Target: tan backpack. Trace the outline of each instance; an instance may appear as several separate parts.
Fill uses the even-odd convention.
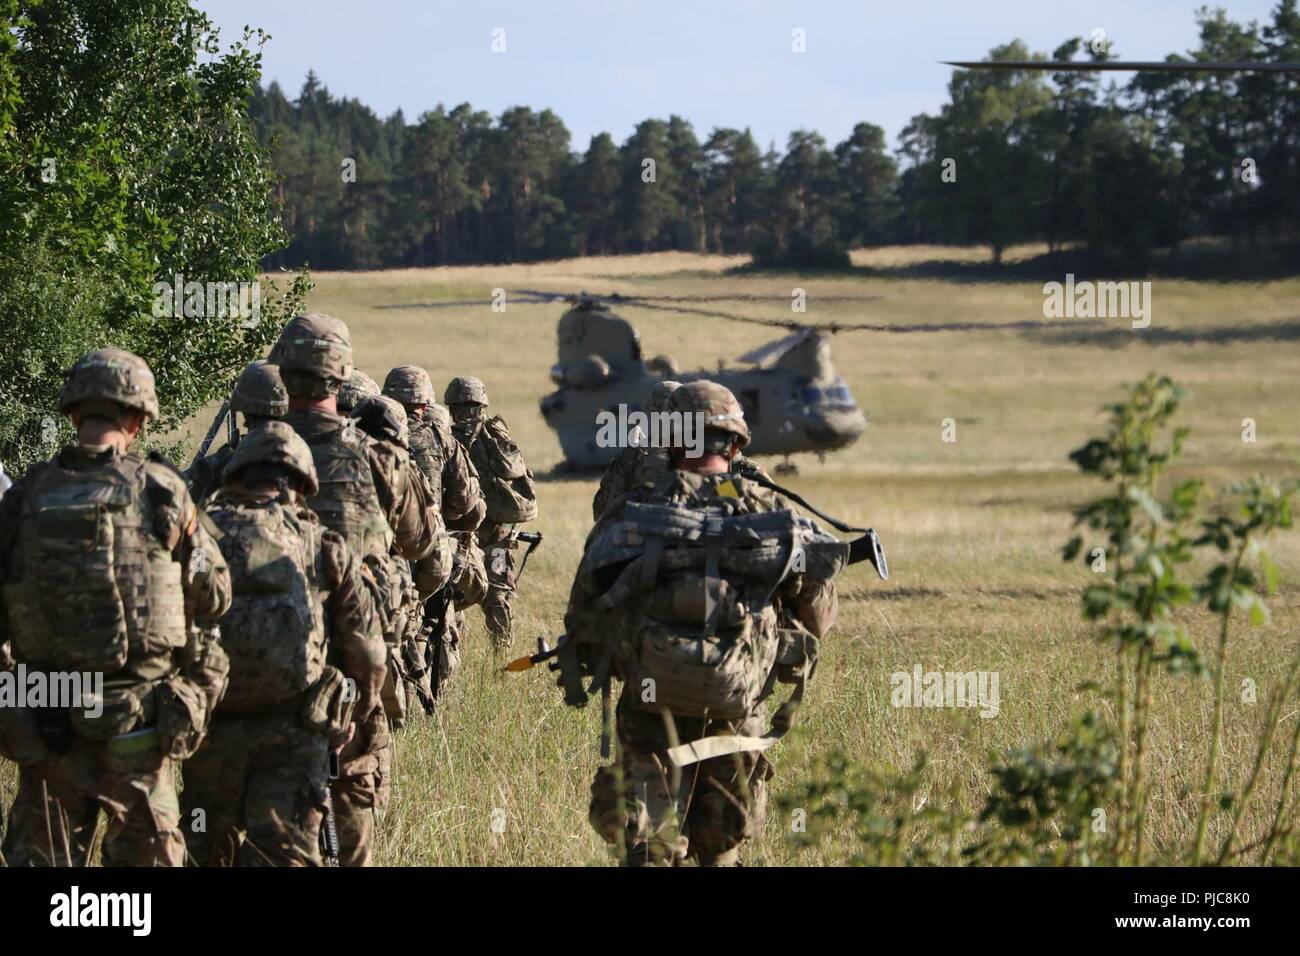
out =
[[[528,522],[536,518],[538,513],[536,492],[533,474],[526,464],[518,447],[511,438],[504,421],[500,416],[495,416],[484,423],[480,434],[471,447],[471,460],[477,469],[487,509],[487,519],[500,525]]]
[[[279,503],[252,506],[220,494],[212,502],[210,516],[224,533],[220,544],[230,568],[235,599],[221,622],[222,644],[230,659],[229,685],[220,708],[232,712],[258,711],[293,699],[317,683],[325,671],[327,641],[318,593],[315,565],[320,531]]]
[[[600,641],[610,669],[630,687],[633,705],[648,710],[667,709],[682,716],[738,719],[749,715],[782,676],[778,667],[794,663],[789,634],[780,629],[772,597],[789,574],[802,571],[822,579],[832,578],[846,565],[848,547],[788,509],[733,516],[714,509],[631,502],[589,542],[581,573],[594,573],[609,583],[593,607],[595,614],[623,611],[622,624],[595,629],[578,640]],[[815,643],[805,648],[815,655]]]

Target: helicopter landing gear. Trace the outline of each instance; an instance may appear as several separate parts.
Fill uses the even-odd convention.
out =
[[[773,471],[778,475],[786,476],[798,474],[799,470],[797,464],[790,460],[788,456],[782,461],[776,464]]]

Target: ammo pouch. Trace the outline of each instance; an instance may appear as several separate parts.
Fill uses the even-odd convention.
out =
[[[300,714],[300,722],[308,730],[331,739],[342,736],[352,720],[355,703],[355,690],[349,690],[350,685],[343,673],[333,665],[325,665],[322,677],[305,693]]]
[[[178,760],[186,760],[197,751],[207,731],[207,698],[201,687],[180,675],[174,675],[159,684],[155,697],[156,719],[160,749],[166,755]]]
[[[116,684],[105,683],[102,696],[102,712],[96,717],[87,716],[85,705],[66,709],[72,731],[79,737],[94,740],[106,740],[154,725],[157,704],[156,693],[161,684],[134,680],[128,683]]]
[[[785,684],[798,684],[811,678],[817,664],[819,643],[815,636],[802,628],[780,628],[776,661],[776,679]]]

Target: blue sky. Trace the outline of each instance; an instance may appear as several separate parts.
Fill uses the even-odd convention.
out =
[[[295,97],[309,68],[336,94],[358,98],[385,117],[400,107],[410,121],[440,102],[450,106],[466,101],[495,115],[513,104],[555,110],[571,131],[573,149],[584,150],[592,134],[607,130],[621,143],[641,119],[678,113],[691,121],[702,140],[713,126],[750,127],[763,148],[799,128],[814,128],[834,144],[864,119],[884,127],[892,147],[901,128],[918,112],[935,112],[944,101],[950,72],[939,59],[980,59],[994,46],[1018,37],[1045,54],[1066,38],[1104,29],[1122,59],[1156,59],[1197,45],[1194,12],[1201,0],[1096,0],[1086,5],[1049,0],[866,2],[842,0],[655,0],[512,0],[197,0],[231,42],[246,24],[262,27],[273,36],[265,48],[264,75]],[[1228,15],[1236,21],[1268,20],[1277,0],[1225,0]],[[792,30],[805,30],[807,52],[791,52]],[[505,53],[492,53],[492,30],[505,29]]]

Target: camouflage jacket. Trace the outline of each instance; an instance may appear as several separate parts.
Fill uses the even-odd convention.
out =
[[[671,470],[666,449],[631,446],[622,450],[605,471],[593,500],[593,519],[598,520],[624,495],[642,486],[654,486],[666,477]],[[738,453],[733,463],[734,470],[753,469],[766,477],[766,472],[754,460]]]
[[[226,444],[216,451],[195,461],[193,465],[183,473],[194,501],[200,504],[222,487],[225,469],[234,452],[235,445]]]
[[[486,511],[477,472],[466,451],[456,439],[450,429],[427,414],[411,418],[411,456],[437,493],[439,509],[449,529],[460,531],[474,531],[482,521]]]
[[[352,440],[358,442],[362,453],[369,464],[378,507],[392,531],[396,552],[410,560],[418,560],[434,549],[440,532],[444,530],[442,520],[427,490],[427,483],[411,476],[419,474],[406,451],[393,443],[376,441],[352,424],[352,420],[323,410],[290,411],[284,419],[314,450],[323,443]],[[322,474],[322,484],[328,478]]]
[[[225,656],[212,638],[217,622],[231,602],[231,577],[206,515],[196,507],[180,474],[162,459],[121,452],[114,447],[67,446],[50,462],[35,466],[0,499],[0,669],[12,669],[18,662],[43,666],[42,660],[29,660],[13,645],[11,613],[10,597],[29,603],[55,600],[47,569],[24,567],[19,551],[19,536],[29,501],[42,495],[50,481],[74,489],[84,473],[87,485],[100,485],[118,475],[142,475],[141,500],[148,512],[138,532],[155,540],[150,550],[173,563],[180,591],[175,599],[181,606],[183,631],[169,637],[169,647],[156,646],[156,641],[137,642],[134,623],[129,624],[130,648],[123,670],[105,676],[117,683],[145,683],[178,676],[186,678],[213,703],[224,687]],[[17,753],[16,760],[34,759],[45,748],[22,721],[5,721],[5,709],[0,709],[0,752]],[[148,622],[152,589],[129,580],[118,582],[128,620]],[[134,566],[128,571],[115,569],[113,574],[134,574]]]

